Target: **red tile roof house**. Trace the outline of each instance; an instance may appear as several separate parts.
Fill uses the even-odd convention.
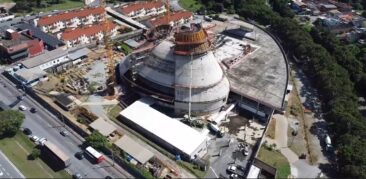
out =
[[[162,25],[166,25],[168,24],[173,27],[174,26],[180,25],[188,22],[193,19],[193,15],[191,12],[185,11],[181,11],[174,13],[170,13],[169,16],[167,15],[161,17],[155,18],[154,18],[149,21],[152,27],[156,27]]]
[[[111,37],[117,35],[117,30],[118,26],[112,22],[108,22],[108,26],[103,22],[98,24],[81,27],[73,29],[68,29],[63,32],[58,34],[58,38],[64,41],[68,49],[69,48],[82,44],[84,44],[95,43],[99,41],[103,41],[104,34],[107,29],[110,34]]]
[[[15,62],[15,61],[29,57],[33,57],[38,55],[44,52],[44,45],[42,40],[39,41],[39,40],[32,37],[30,31],[24,31],[18,32],[11,29],[7,29],[5,33],[4,37],[0,37],[0,61],[2,58],[5,60],[9,63]]]
[[[126,5],[121,7],[120,10],[123,14],[132,18],[140,18],[148,16],[153,16],[161,14],[167,11],[167,10],[164,3],[161,1],[146,1],[144,2],[137,2]]]
[[[103,7],[96,7],[94,8],[88,8],[75,10],[58,14],[54,15],[51,15],[39,18],[40,19],[35,19],[34,23],[35,21],[36,26],[40,27],[44,32],[55,33],[67,28],[73,28],[77,27],[81,25],[87,25],[91,24],[95,22],[99,22],[103,20],[103,16],[105,15],[105,11]]]

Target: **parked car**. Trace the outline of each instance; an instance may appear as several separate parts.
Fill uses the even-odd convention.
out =
[[[68,136],[68,131],[64,130],[59,133],[63,136]]]
[[[230,165],[227,169],[227,171],[231,173],[235,173],[237,168],[235,165]]]
[[[31,136],[30,139],[34,142],[38,142],[40,138],[39,137],[34,135],[35,136]]]
[[[31,135],[32,133],[32,131],[28,128],[24,128],[23,131],[23,133],[27,135]]]
[[[105,179],[114,179],[110,176],[106,176]]]
[[[25,97],[23,96],[17,96],[18,101],[19,100],[21,100]]]
[[[81,160],[85,157],[84,156],[82,151],[78,152],[77,153],[76,151],[75,156],[77,159]]]
[[[19,108],[22,112],[23,111],[27,110],[27,107],[23,105],[20,105]]]
[[[244,156],[248,156],[249,154],[249,147],[248,146],[244,146],[244,148],[242,150]]]
[[[35,113],[37,112],[37,109],[32,107],[30,110],[30,112]]]
[[[232,173],[231,175],[230,173],[230,178],[233,179],[238,179],[239,178],[238,174]]]
[[[79,173],[75,173],[74,175],[73,173],[73,179],[81,179],[82,177],[83,176]]]

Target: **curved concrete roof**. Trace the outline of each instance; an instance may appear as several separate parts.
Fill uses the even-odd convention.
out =
[[[240,56],[233,53],[236,49],[235,45],[231,44],[232,43],[250,44],[256,48],[255,51],[239,60],[236,64],[230,67],[226,72],[228,78],[230,82],[230,87],[231,91],[275,109],[280,109],[282,108],[288,81],[288,71],[287,62],[284,55],[279,46],[271,36],[261,29],[255,26],[252,29],[256,40],[250,40],[245,38],[241,40],[225,36],[224,38],[232,41],[230,46],[223,46],[215,50],[215,56],[220,56],[219,60],[223,60],[229,56],[236,58]],[[230,20],[225,26],[216,26],[224,29],[213,29],[220,32],[227,28],[240,28],[240,24],[249,24],[242,21],[236,20]],[[238,46],[237,48],[242,48]]]

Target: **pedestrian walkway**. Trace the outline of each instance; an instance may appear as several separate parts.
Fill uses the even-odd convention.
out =
[[[306,161],[298,158],[300,157],[289,148],[288,147],[288,119],[283,115],[277,114],[272,117],[276,119],[275,139],[273,140],[268,140],[270,144],[271,143],[275,143],[277,148],[286,157],[289,162],[291,169],[291,174],[293,178],[316,178],[320,172],[318,166],[315,166],[309,165]]]

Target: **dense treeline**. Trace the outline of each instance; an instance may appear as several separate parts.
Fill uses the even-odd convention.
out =
[[[325,37],[319,32],[313,30],[311,35],[307,32],[292,18],[294,15],[286,4],[288,0],[270,0],[269,5],[263,0],[240,0],[239,4],[235,4],[239,0],[232,0],[235,10],[240,16],[254,20],[263,25],[270,25],[271,32],[281,39],[283,46],[293,55],[297,57],[301,64],[302,68],[318,90],[321,95],[323,103],[325,116],[335,140],[337,152],[339,169],[340,173],[347,177],[366,178],[366,138],[366,123],[358,110],[358,102],[354,82],[359,83],[365,82],[363,65],[356,57],[358,49],[351,45],[342,45],[338,41],[334,46],[332,41],[324,42]],[[226,6],[230,7],[230,4]]]
[[[320,44],[329,51],[337,62],[339,64],[345,68],[350,73],[351,79],[355,84],[358,91],[361,95],[366,96],[366,89],[365,91],[366,83],[366,60],[364,59],[365,55],[366,49],[361,46],[360,47],[355,44],[348,44],[340,41],[335,35],[331,33],[327,30],[320,26],[316,26],[316,27],[312,29],[310,33],[316,43]]]
[[[333,131],[337,147],[339,170],[344,176],[362,178],[366,178],[366,151],[364,147],[366,144],[366,124],[358,110],[357,94],[355,94],[354,83],[350,80],[360,81],[363,75],[363,71],[362,66],[352,52],[353,47],[340,45],[333,47],[335,51],[329,51],[321,45],[315,42],[310,34],[303,30],[299,24],[291,18],[291,14],[286,8],[278,9],[278,13],[274,12],[267,6],[263,4],[262,6],[257,6],[255,10],[244,7],[237,13],[242,16],[254,19],[263,24],[270,24],[272,32],[282,40],[285,47],[302,62],[302,67],[319,91],[322,96],[322,100],[324,104],[325,117]],[[277,0],[273,0],[271,4],[282,3],[285,1]]]

